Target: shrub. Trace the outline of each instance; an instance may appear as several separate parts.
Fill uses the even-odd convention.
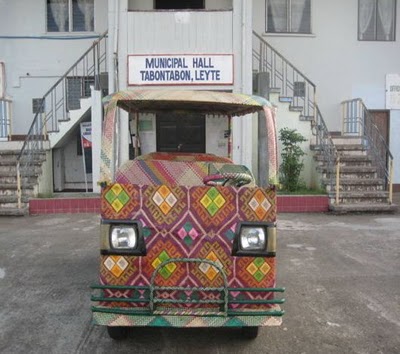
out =
[[[294,129],[284,128],[279,131],[279,138],[283,146],[282,155],[282,162],[279,169],[280,173],[280,182],[283,186],[284,190],[292,192],[297,190],[300,185],[299,180],[301,171],[305,167],[302,159],[300,158],[305,155],[299,144],[308,140]]]

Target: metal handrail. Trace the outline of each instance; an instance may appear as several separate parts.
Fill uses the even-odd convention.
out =
[[[378,178],[384,179],[385,183],[385,187],[389,192],[389,201],[392,202],[393,164],[393,156],[388,145],[382,135],[375,123],[373,121],[373,117],[360,97],[354,99],[346,100],[342,102],[342,134],[348,136],[357,136],[361,138],[364,148],[375,162],[378,168],[377,171]]]
[[[333,192],[335,185],[336,193],[336,202],[338,205],[338,196],[339,190],[338,186],[339,180],[338,166],[340,161],[338,155],[336,147],[333,141],[319,108],[316,104],[316,110],[317,114],[316,116],[315,127],[316,145],[322,154],[326,167],[326,171],[328,182],[326,183],[329,187],[329,191]]]
[[[267,72],[269,75],[269,84],[270,88],[280,89],[281,96],[292,98],[291,105],[297,107],[302,107],[302,115],[306,117],[311,117],[315,119],[316,115],[315,107],[316,97],[316,85],[305,75],[298,69],[279,52],[269,44],[259,35],[253,31],[253,69],[257,68],[258,72]]]
[[[260,72],[267,72],[269,75],[269,89],[279,89],[281,95],[290,98],[292,106],[302,107],[302,113],[303,117],[310,118],[313,132],[316,137],[316,146],[323,156],[327,168],[328,184],[332,193],[335,185],[335,166],[338,162],[337,157],[337,151],[322,115],[316,102],[316,85],[305,75],[289,61],[279,52],[269,44],[259,35],[253,31],[253,69],[257,69]]]
[[[22,191],[28,182],[27,171],[32,170],[32,165],[35,160],[43,159],[45,143],[48,139],[48,133],[59,131],[59,122],[63,120],[68,120],[69,111],[77,108],[73,106],[69,107],[70,102],[69,97],[68,80],[76,79],[75,83],[79,83],[80,95],[78,99],[84,97],[89,97],[87,84],[92,82],[97,90],[100,86],[100,74],[107,71],[107,43],[106,39],[108,32],[107,30],[94,42],[56,82],[44,95],[41,99],[36,111],[35,115],[27,135],[17,159],[18,201],[21,206]]]

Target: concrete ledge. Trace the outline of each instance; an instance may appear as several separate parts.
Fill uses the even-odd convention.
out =
[[[68,214],[77,213],[100,213],[100,197],[95,197],[69,198],[64,196],[60,198],[43,198],[31,199],[29,202],[29,214],[32,215],[53,214],[64,213]],[[278,212],[283,213],[298,213],[321,212],[325,212],[329,211],[329,200],[327,195],[278,195],[277,200],[277,204]]]

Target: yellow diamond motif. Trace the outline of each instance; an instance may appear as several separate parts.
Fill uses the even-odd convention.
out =
[[[225,200],[222,196],[222,195],[219,194],[214,200],[214,203],[218,206],[216,207],[220,208],[225,204]]]
[[[175,272],[174,271],[177,267],[174,263],[170,263],[166,265],[165,268],[171,273]]]
[[[171,207],[167,204],[169,203],[163,202],[160,206],[161,211],[166,215],[167,214],[168,214],[171,209]]]
[[[120,184],[114,184],[112,188],[111,189],[115,194],[117,197],[118,195],[122,190],[122,186],[121,188]]]
[[[117,199],[111,204],[113,208],[116,212],[118,212],[122,209],[124,205]]]
[[[216,276],[218,274],[218,270],[216,270],[216,268],[212,266],[211,266],[205,274],[208,278],[209,280],[213,280]]]
[[[252,275],[256,274],[255,273],[258,269],[254,263],[250,263],[248,267],[245,269]]]
[[[271,268],[268,264],[268,263],[265,262],[260,268],[259,268],[261,272],[265,275],[269,272]]]
[[[152,263],[153,268],[155,269],[162,263],[160,259],[158,258],[156,258]]]
[[[216,262],[214,261],[218,261],[218,259],[213,251],[212,251],[207,255],[206,259]]]
[[[111,270],[112,273],[117,277],[119,277],[123,272],[123,270],[117,265],[115,265]]]
[[[200,201],[200,202],[205,208],[209,208],[208,207],[212,202],[212,201],[208,195],[206,194]]]
[[[171,192],[168,187],[167,187],[165,185],[161,186],[158,190],[158,191],[163,198],[166,199]]]

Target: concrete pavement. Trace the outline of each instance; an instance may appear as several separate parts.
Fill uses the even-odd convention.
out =
[[[253,341],[242,340],[237,331],[225,329],[132,329],[127,341],[116,343],[108,337],[105,328],[93,326],[90,321],[90,285],[98,280],[98,233],[99,217],[95,215],[54,215],[19,218],[0,218],[0,353],[245,353],[400,353],[400,215],[352,215],[338,216],[327,214],[283,214],[279,215],[278,268],[278,286],[285,286],[287,303],[283,306],[286,311],[281,328],[262,328],[258,338]]]

